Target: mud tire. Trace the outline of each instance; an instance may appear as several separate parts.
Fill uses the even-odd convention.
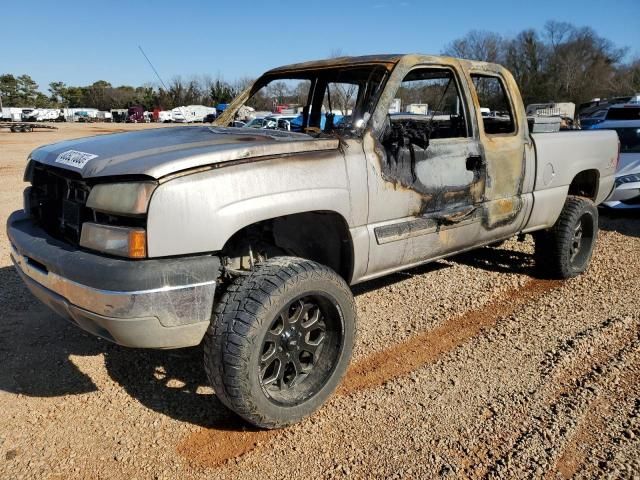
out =
[[[598,230],[598,209],[592,200],[583,197],[568,196],[558,219],[552,228],[534,233],[535,247],[535,260],[538,271],[548,278],[563,279],[572,278],[586,271],[589,265],[596,242]]]
[[[353,296],[347,284],[339,275],[329,268],[312,261],[294,257],[277,257],[259,264],[249,274],[240,276],[231,283],[215,306],[211,325],[204,338],[204,360],[205,370],[219,400],[232,411],[256,426],[269,429],[283,427],[299,421],[315,412],[335,390],[346,370],[351,356],[356,330],[356,310]],[[260,364],[264,355],[263,349],[273,322],[289,304],[306,295],[327,296],[329,306],[335,310],[342,333],[332,337],[331,347],[326,347],[328,352],[335,352],[335,361],[322,363],[322,382],[311,382],[313,392],[305,392],[305,398],[298,403],[279,403],[274,400],[265,386]]]

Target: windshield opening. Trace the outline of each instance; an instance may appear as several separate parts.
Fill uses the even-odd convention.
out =
[[[387,77],[388,69],[382,65],[366,65],[362,66],[295,71],[279,74],[267,74],[256,81],[246,102],[236,112],[235,117],[239,120],[248,121],[251,127],[299,132],[314,135],[354,135],[362,131],[374,109]]]

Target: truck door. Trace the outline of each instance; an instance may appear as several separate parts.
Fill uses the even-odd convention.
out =
[[[455,251],[473,243],[480,225],[486,174],[485,165],[468,99],[469,93],[467,82],[462,82],[453,65],[413,67],[393,84],[391,79],[387,88],[398,88],[395,96],[387,95],[391,109],[382,132],[378,134],[370,133],[365,136],[364,146],[369,168],[369,221],[370,251],[368,276],[373,276]]]
[[[487,112],[478,121],[486,166],[487,182],[485,192],[483,228],[479,240],[502,238],[518,232],[529,209],[530,196],[523,195],[526,160],[533,158],[533,152],[529,151],[525,157],[525,148],[532,150],[528,137],[524,109],[513,77],[502,67],[483,64],[481,69],[470,68],[469,75],[477,111],[483,110]]]

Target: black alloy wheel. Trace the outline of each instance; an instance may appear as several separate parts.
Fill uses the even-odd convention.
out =
[[[285,404],[295,404],[307,398],[324,385],[331,374],[342,345],[343,326],[336,303],[319,292],[297,298],[288,304],[277,314],[264,338],[261,350],[259,379],[266,396],[276,403]]]

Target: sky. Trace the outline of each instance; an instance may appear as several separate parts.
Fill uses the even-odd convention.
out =
[[[256,77],[265,70],[285,64],[328,57],[337,51],[350,55],[378,53],[440,53],[447,44],[471,30],[488,30],[510,38],[526,28],[542,29],[547,20],[567,21],[577,26],[589,26],[619,47],[629,47],[628,59],[640,57],[640,0],[528,0],[461,0],[451,1],[389,0],[251,1],[144,1],[132,2],[113,0],[107,2],[30,0],[7,2],[2,4],[2,48],[0,52],[0,73],[30,74],[44,93],[51,81],[62,81],[70,85],[86,85],[104,79],[115,85],[158,84],[157,79],[137,47],[142,46],[166,83],[179,74],[186,79],[199,75],[220,76],[229,82],[244,77]]]

